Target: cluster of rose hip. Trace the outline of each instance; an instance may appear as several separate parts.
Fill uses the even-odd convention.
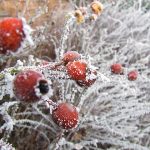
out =
[[[111,68],[111,72],[115,74],[118,74],[123,75],[124,74],[124,70],[122,65],[120,63],[116,63],[112,65]],[[136,80],[138,76],[138,72],[135,70],[131,71],[130,71],[127,76],[128,76],[128,80],[132,81]]]
[[[50,88],[49,87],[49,83],[42,73],[36,70],[30,69],[25,69],[21,71],[15,76],[15,77],[13,81],[13,91],[16,98],[17,99],[22,102],[29,103],[33,103],[43,99],[44,101],[44,96],[48,94]],[[66,72],[70,79],[74,80],[79,86],[83,87],[87,87],[91,86],[95,82],[97,78],[97,74],[96,70],[91,69],[86,61],[87,60],[82,59],[81,54],[75,51],[69,51],[64,54],[62,59],[61,62],[54,67],[50,67],[46,64],[47,68],[49,69],[58,70],[61,68],[65,69]],[[78,113],[75,107],[75,106],[72,105],[68,103],[61,103],[59,104],[55,103],[51,100],[47,99],[46,102],[50,103],[48,104],[54,106],[54,108],[52,112],[52,117],[55,123],[59,126],[65,129],[70,129],[76,126],[78,121]],[[42,66],[45,67],[45,64]]]
[[[18,73],[15,77],[13,81],[13,91],[16,99],[22,102],[29,103],[33,103],[43,99],[44,96],[48,94],[50,89],[48,81],[43,74],[35,69],[24,69]],[[75,51],[67,51],[63,56],[60,63],[53,67],[46,66],[50,69],[59,70],[60,68],[64,68],[68,75],[70,79],[74,80],[79,86],[84,87],[89,87],[94,84],[97,78],[97,71],[91,67],[81,54]],[[0,21],[0,54],[4,54],[3,55],[16,52],[21,45],[22,41],[27,37],[24,31],[24,25],[22,20],[17,18],[6,18]],[[52,113],[52,117],[55,123],[59,126],[65,129],[69,129],[73,128],[77,125],[78,121],[78,112],[76,109],[76,107],[69,103],[63,103],[57,104],[48,99],[46,100],[49,104],[54,106]],[[95,1],[90,5],[91,10],[93,11],[93,15],[91,17],[95,18],[94,16],[99,15],[103,9],[102,3]],[[75,17],[77,18],[77,22],[81,23],[83,20],[86,13],[85,8],[80,8],[75,11]],[[111,69],[112,73],[119,74],[123,74],[123,67],[119,64],[112,64]],[[133,71],[128,74],[128,80],[136,80],[137,76],[137,71]]]
[[[16,99],[22,102],[29,103],[33,103],[43,99],[44,96],[48,94],[49,90],[49,85],[48,81],[41,72],[31,69],[24,69],[18,73],[15,77],[13,81],[13,91]],[[65,53],[60,64],[54,67],[53,69],[59,70],[59,67],[63,66],[66,70],[69,77],[76,82],[79,86],[84,87],[88,87],[92,85],[96,81],[97,75],[96,70],[91,69],[86,61],[87,60],[82,59],[81,55],[77,52],[73,51],[68,51],[70,52]],[[26,25],[27,26],[23,20],[18,18],[5,18],[0,21],[0,55],[8,55],[17,52],[23,42],[27,36],[24,29]],[[73,128],[77,125],[78,121],[78,113],[75,106],[69,103],[64,103],[56,104],[50,100],[46,100],[49,104],[54,106],[52,113],[52,117],[55,123],[59,126],[65,129],[69,129]],[[95,1],[89,5],[93,13],[90,17],[91,20],[96,20],[97,16],[103,11],[103,6],[99,1]],[[87,12],[87,8],[81,7],[74,12],[74,16],[75,16],[78,23],[82,23],[86,16]]]

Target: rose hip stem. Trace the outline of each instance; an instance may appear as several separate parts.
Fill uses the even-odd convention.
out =
[[[44,101],[48,103],[48,104],[54,106],[52,107],[57,107],[58,104],[49,99],[45,100],[43,98]]]

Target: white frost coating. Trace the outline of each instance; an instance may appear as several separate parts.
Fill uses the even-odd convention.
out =
[[[26,37],[25,38],[29,43],[30,45],[34,45],[34,43],[30,35],[33,31],[33,29],[28,25],[27,24],[25,18],[21,18],[23,23],[23,30],[25,34]]]
[[[84,147],[80,144],[75,144],[74,147],[76,150],[80,150]]]
[[[32,45],[30,46],[34,46],[34,43],[32,38],[31,35],[33,31],[33,30],[26,22],[25,18],[21,18],[23,25],[23,31],[25,35],[25,39],[24,37],[23,40],[21,43],[20,49],[19,47],[18,49],[15,53],[11,52],[12,55],[17,55],[21,53],[19,52],[23,52],[26,47]]]
[[[4,142],[3,139],[0,139],[0,149],[3,150],[15,150],[15,148],[13,148],[11,144]]]
[[[17,60],[17,62],[15,66],[18,67],[23,67],[23,62],[21,60]]]
[[[10,99],[11,98],[14,96],[13,89],[13,82],[14,76],[13,76],[9,73],[5,73],[5,82],[7,83],[5,87],[5,89],[6,93],[10,95]]]
[[[34,89],[36,96],[40,98],[42,96],[42,92],[41,94],[39,87],[38,89],[39,83],[38,81],[37,85],[34,86]]]
[[[62,47],[64,47],[70,50],[75,49],[84,54],[88,54],[92,57],[91,64],[97,67],[99,71],[97,80],[93,86],[87,89],[82,88],[76,85],[76,83],[68,80],[61,82],[57,77],[58,73],[52,76],[52,71],[44,69],[44,73],[48,79],[53,79],[53,90],[57,101],[61,102],[66,100],[78,107],[80,117],[80,121],[77,128],[70,131],[62,136],[66,139],[58,145],[60,129],[53,122],[49,113],[44,114],[46,108],[39,102],[37,105],[38,109],[47,117],[49,121],[42,117],[37,121],[21,119],[17,121],[22,125],[22,129],[26,127],[33,129],[37,128],[41,125],[45,125],[47,130],[44,128],[40,128],[40,130],[45,136],[44,140],[51,138],[49,144],[50,149],[72,150],[78,148],[78,144],[82,145],[84,149],[88,150],[93,149],[103,149],[118,150],[130,149],[139,150],[149,150],[150,144],[149,136],[150,126],[149,127],[150,121],[150,72],[150,29],[149,31],[150,24],[149,20],[150,16],[150,9],[149,0],[130,0],[130,2],[126,0],[114,0],[113,6],[109,1],[105,1],[105,9],[103,13],[96,21],[89,25],[89,23],[80,25],[73,25],[69,33],[69,37]],[[115,75],[110,72],[110,68],[111,64],[120,62],[125,68],[125,75]],[[138,80],[132,82],[127,80],[127,74],[130,69],[135,69],[139,71]],[[35,118],[36,114],[29,109],[27,112],[30,118]],[[54,37],[53,41],[56,46],[59,42],[57,37]],[[75,6],[75,0],[70,0],[74,6]],[[60,91],[55,93],[61,85],[62,87]],[[53,36],[48,36],[49,38],[45,37],[50,40]],[[83,0],[83,2],[88,3],[88,1]],[[82,131],[86,130],[84,135]],[[47,29],[48,25],[44,28]],[[37,40],[41,40],[39,37]],[[48,42],[44,40],[45,43]],[[5,106],[0,106],[1,108]]]

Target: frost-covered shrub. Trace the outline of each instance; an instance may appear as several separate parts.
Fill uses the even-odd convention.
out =
[[[55,62],[49,62],[47,67],[40,67],[43,60],[30,56],[27,62],[21,60],[12,68],[5,69],[2,73],[6,75],[0,82],[1,102],[0,111],[2,123],[1,130],[3,133],[3,137],[7,138],[21,149],[26,145],[28,149],[59,149],[64,150],[69,149],[104,149],[127,150],[125,149],[148,150],[150,147],[149,135],[150,121],[149,117],[150,109],[150,44],[150,24],[149,20],[150,16],[148,0],[132,0],[128,1],[122,0],[103,1],[104,7],[104,11],[97,20],[92,22],[86,19],[86,23],[78,24],[72,20],[68,20],[68,22],[62,30],[63,31],[61,39],[59,43],[54,35],[50,39],[55,46],[56,59]],[[52,107],[43,101],[28,105],[21,103],[14,98],[11,85],[13,79],[17,71],[24,68],[37,68],[43,71],[45,77],[50,80],[51,84],[52,92],[49,97],[55,102],[68,102],[74,104],[78,109],[80,119],[77,128],[67,131],[55,125],[51,116]],[[73,81],[68,79],[66,72],[62,71],[52,71],[48,66],[54,65],[67,50],[74,50],[84,55],[89,64],[98,68],[98,78],[94,84],[89,88],[80,87]],[[39,39],[44,43],[49,42],[47,31],[50,25],[47,24],[35,30],[39,33],[39,38],[34,41],[36,46]],[[111,73],[110,66],[115,63],[119,63],[123,65],[124,69],[124,75],[116,75]],[[129,81],[127,75],[130,70],[138,70],[138,77],[136,81]],[[69,1],[74,7],[77,5],[88,5],[88,2],[83,0]]]

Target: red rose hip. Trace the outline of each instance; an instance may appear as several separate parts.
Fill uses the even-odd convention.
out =
[[[76,107],[71,104],[67,103],[60,103],[52,112],[52,116],[53,120],[56,124],[64,129],[71,129],[75,127],[77,125],[78,121],[78,113],[76,109]]]
[[[97,78],[97,73],[94,69],[94,71],[89,71],[88,75],[87,75],[85,80],[80,80],[76,81],[77,84],[82,87],[82,86],[85,87],[89,87],[94,84]]]
[[[81,58],[81,56],[78,52],[74,51],[70,51],[66,52],[63,56],[63,59],[62,59],[65,65],[69,63],[67,62],[71,62],[77,60]]]
[[[5,54],[9,52],[16,52],[19,47],[21,46],[21,41],[22,43],[23,39],[25,36],[23,29],[23,23],[21,19],[15,18],[6,18],[0,21],[0,54]]]
[[[113,64],[111,67],[111,69],[112,73],[117,74],[122,74],[123,73],[123,69],[121,64],[115,63],[117,64]]]
[[[137,79],[138,75],[137,71],[132,71],[128,73],[128,80],[133,81]]]
[[[77,61],[69,62],[66,67],[67,67],[67,72],[70,77],[74,80],[85,80],[86,78],[86,72],[87,64],[83,61],[79,60],[81,61]]]
[[[15,97],[19,100],[25,102],[29,103],[32,102],[36,102],[40,100],[42,94],[44,94],[48,93],[49,89],[48,83],[47,82],[43,77],[43,75],[39,72],[31,70],[24,70],[26,71],[21,71],[21,72],[17,74],[13,82],[13,89]]]

